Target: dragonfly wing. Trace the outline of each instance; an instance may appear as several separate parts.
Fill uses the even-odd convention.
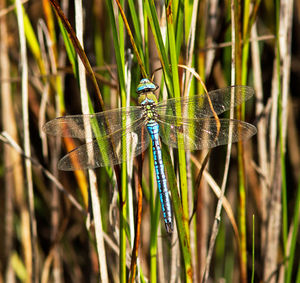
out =
[[[134,123],[134,121],[141,119],[144,114],[143,108],[139,106],[132,106],[130,107],[120,108],[92,114],[76,115],[70,115],[56,118],[46,123],[43,127],[44,132],[50,135],[60,136],[64,137],[85,138],[85,127],[89,125],[92,127],[92,134],[93,138],[97,138],[108,135],[117,131],[121,130],[125,120],[127,125]]]
[[[248,123],[242,121],[231,119],[219,119],[220,123],[220,129],[218,134],[216,120],[212,118],[194,119],[188,119],[171,116],[165,116],[163,120],[159,120],[160,124],[160,134],[164,143],[172,147],[177,148],[179,144],[186,150],[199,150],[206,149],[229,143],[230,135],[232,142],[243,141],[248,139],[256,133],[256,127]]]
[[[222,113],[228,110],[232,107],[239,105],[253,96],[254,92],[254,88],[247,86],[231,86],[224,88],[215,90],[208,93],[210,101],[209,100],[207,94],[184,97],[169,99],[160,103],[156,104],[156,111],[158,115],[164,115],[179,116],[179,111],[181,112],[181,116],[187,118],[201,118],[214,116],[210,104],[211,101],[214,111],[218,114]],[[231,97],[233,97],[233,102],[231,105]]]
[[[125,162],[128,158],[132,158],[138,155],[148,147],[149,141],[149,136],[145,127],[145,121],[141,119],[140,120],[126,128],[117,131],[110,135],[97,138],[75,149],[62,158],[59,162],[58,166],[60,170],[71,171],[79,169],[90,169],[107,166],[111,166]]]

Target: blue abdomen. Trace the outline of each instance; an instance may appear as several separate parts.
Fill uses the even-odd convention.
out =
[[[162,154],[160,145],[159,140],[159,125],[155,120],[150,120],[147,124],[147,128],[152,140],[152,146],[156,176],[162,210],[165,223],[167,230],[170,234],[173,230],[172,214],[171,203],[168,190],[166,177],[165,175],[164,166],[162,158]]]

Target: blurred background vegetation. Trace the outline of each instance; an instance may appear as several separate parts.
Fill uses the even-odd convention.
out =
[[[184,1],[139,1],[63,0],[58,2],[45,0],[10,1],[0,0],[0,92],[1,96],[0,191],[0,282],[125,282],[129,281],[149,282],[300,282],[299,260],[300,168],[299,123],[300,93],[300,1],[284,0],[266,1]],[[250,85],[255,89],[255,97],[235,112],[237,119],[244,119],[257,127],[257,135],[247,142],[232,146],[230,164],[226,158],[227,146],[218,147],[211,152],[209,161],[200,180],[199,170],[207,152],[193,152],[171,151],[164,145],[164,152],[177,226],[171,236],[166,233],[162,220],[153,166],[153,159],[149,150],[145,153],[144,160],[138,158],[116,168],[100,168],[93,171],[60,172],[57,168],[58,159],[79,144],[77,140],[46,137],[41,128],[45,122],[59,116],[120,107],[137,104],[136,85],[143,76],[149,76],[159,68],[154,79],[160,86],[159,97],[164,99],[179,95],[193,95],[204,92],[202,86],[185,68],[192,69],[200,75],[209,91],[234,84]],[[218,200],[222,191],[224,208],[218,219]],[[195,202],[197,210],[189,225]]]

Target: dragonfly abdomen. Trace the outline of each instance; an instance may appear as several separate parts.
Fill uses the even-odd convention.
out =
[[[171,203],[168,190],[166,177],[165,175],[164,166],[162,158],[162,154],[160,145],[159,140],[159,124],[154,120],[150,120],[147,124],[147,129],[151,137],[152,141],[152,146],[154,161],[156,176],[162,210],[166,228],[167,232],[171,233],[173,231],[172,212]]]

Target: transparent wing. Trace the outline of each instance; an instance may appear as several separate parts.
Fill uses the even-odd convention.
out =
[[[200,95],[185,97],[169,99],[160,103],[156,104],[156,111],[158,115],[169,115],[178,116],[178,111],[176,115],[176,112],[179,108],[181,111],[181,116],[187,118],[199,118],[210,117],[214,115],[209,104],[207,94]],[[218,114],[222,113],[231,108],[231,96],[234,95],[233,103],[233,107],[238,105],[252,97],[254,93],[254,89],[248,86],[231,86],[229,87],[215,90],[208,93],[213,106],[215,112]]]
[[[164,116],[163,120],[158,119],[160,126],[160,135],[162,138],[163,142],[172,147],[177,148],[179,144],[187,150],[197,150],[206,149],[229,143],[230,130],[230,126],[232,131],[232,142],[243,141],[248,139],[256,133],[256,127],[248,123],[242,121],[231,119],[219,119],[221,124],[219,133],[217,136],[217,126],[215,118],[191,119],[182,118],[171,116]]]
[[[59,117],[48,122],[43,126],[43,131],[50,135],[79,138],[85,138],[85,134],[84,125],[92,125],[93,138],[97,138],[111,134],[122,129],[125,120],[126,118],[126,125],[129,125],[140,119],[144,114],[143,108],[139,106],[130,106],[132,107],[120,108],[106,111],[93,114],[81,115],[72,115],[61,117]]]
[[[107,166],[111,166],[125,162],[128,158],[132,158],[138,155],[148,147],[149,141],[149,136],[145,127],[144,126],[146,122],[142,118],[124,129],[119,130],[110,135],[99,137],[75,149],[62,158],[59,162],[58,167],[61,170],[70,171],[80,169],[89,169]]]

